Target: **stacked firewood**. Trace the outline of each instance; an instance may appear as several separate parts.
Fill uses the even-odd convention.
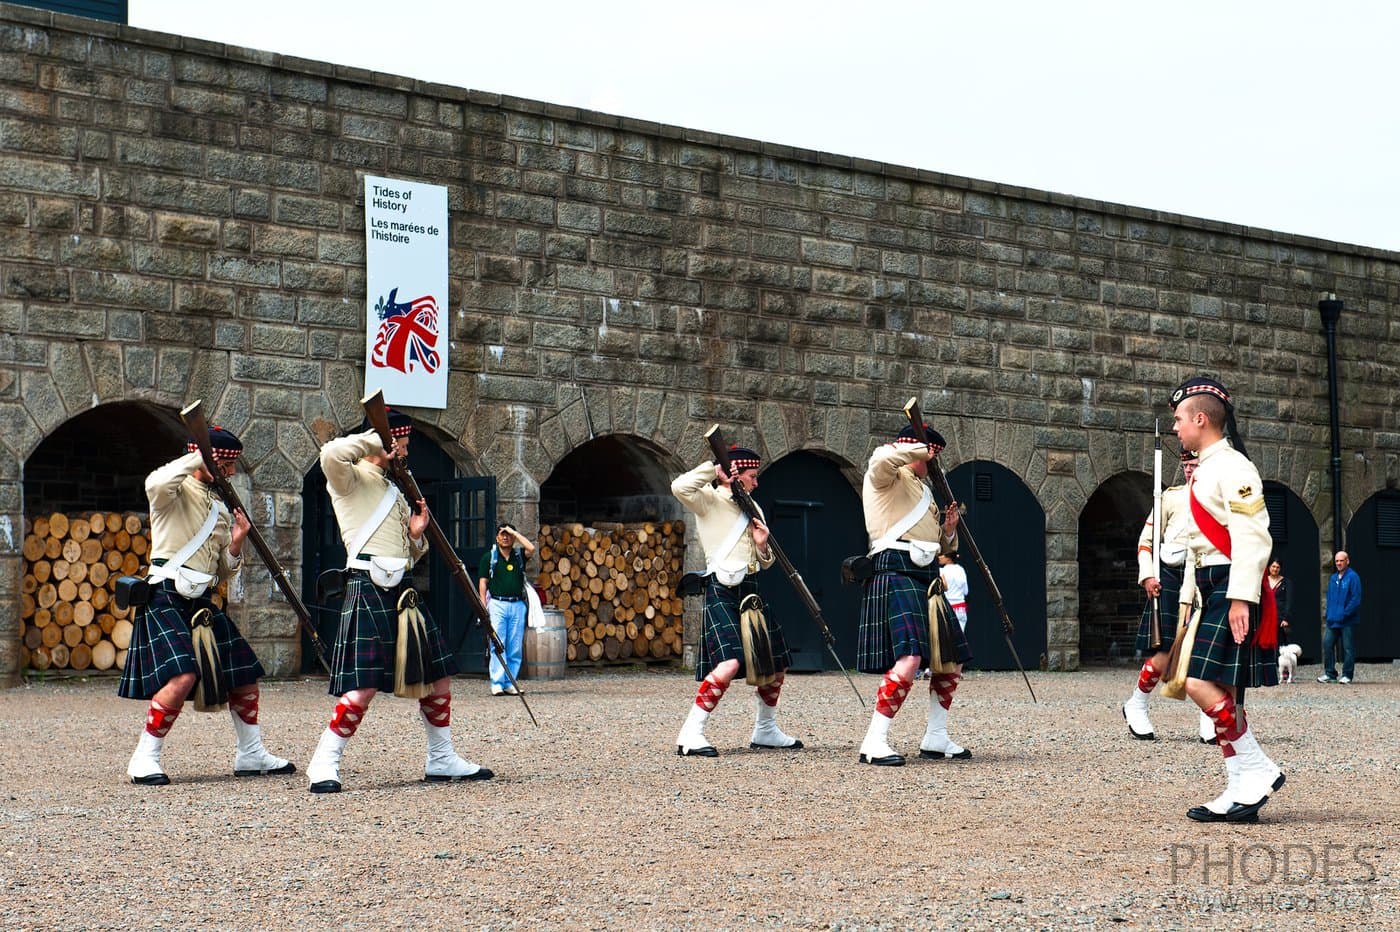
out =
[[[537,582],[547,601],[564,614],[568,640],[566,655],[569,662],[636,659],[664,659],[680,655],[683,641],[682,600],[678,590],[684,557],[684,524],[680,521],[660,523],[541,526],[539,543],[540,571]]]
[[[95,512],[72,514],[57,512],[26,521],[21,590],[21,666],[39,670],[60,669],[104,671],[123,667],[131,633],[132,610],[119,610],[113,597],[118,577],[144,574],[149,564],[150,536],[144,514]],[[222,595],[214,596],[215,603],[222,605]]]

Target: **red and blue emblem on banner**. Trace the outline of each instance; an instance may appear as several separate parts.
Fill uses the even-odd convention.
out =
[[[397,288],[393,288],[386,299],[382,297],[374,308],[381,323],[375,338],[371,358],[375,366],[396,369],[410,375],[420,368],[427,373],[435,373],[441,362],[441,356],[435,348],[439,338],[438,308],[434,296],[427,295],[402,303],[396,301]]]

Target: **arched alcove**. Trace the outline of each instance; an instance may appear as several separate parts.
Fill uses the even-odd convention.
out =
[[[867,543],[860,497],[843,473],[842,464],[817,451],[802,450],[788,454],[761,471],[759,485],[754,497],[766,515],[771,533],[812,592],[835,639],[837,655],[849,670],[855,666],[861,587],[841,584],[840,571],[842,559],[866,551]],[[788,645],[793,651],[793,670],[817,671],[837,668],[815,623],[780,565],[761,575],[762,592],[772,617],[780,619]]]
[[[454,445],[441,443],[441,436],[431,428],[416,425],[409,451],[409,465],[434,517],[473,577],[480,557],[491,544],[497,518],[495,477],[469,475],[453,455]],[[317,602],[316,581],[323,571],[345,567],[345,547],[334,515],[319,460],[307,471],[303,483],[303,598],[311,612],[319,635],[329,649],[338,627],[341,604],[322,605]],[[461,673],[485,670],[485,636],[441,555],[429,553],[415,568],[413,581],[433,617],[437,620]],[[303,635],[302,666],[303,672],[322,672],[308,639]]]
[[[145,478],[151,470],[181,453],[187,436],[175,412],[146,402],[121,402],[96,407],[67,420],[41,442],[24,464],[24,506],[26,515],[76,511],[148,511],[144,488]]]
[[[1363,594],[1360,620],[1355,635],[1355,648],[1358,659],[1366,661],[1390,661],[1400,656],[1400,621],[1394,607],[1400,597],[1400,491],[1389,489],[1375,493],[1357,509],[1347,527],[1346,546],[1353,567],[1360,576]]]
[[[967,525],[995,582],[1015,629],[1012,641],[1024,666],[1035,670],[1048,644],[1046,609],[1046,517],[1044,509],[1028,486],[1011,469],[990,460],[972,460],[956,467],[948,473],[949,486],[960,503],[965,503]],[[1015,660],[1005,642],[1002,621],[983,576],[964,543],[959,562],[966,572],[969,582],[967,635],[973,658],[968,667],[987,670],[1015,670]]]
[[[610,434],[588,441],[568,453],[556,466],[540,490],[540,524],[614,522],[620,523],[676,519],[681,517],[680,505],[669,492],[673,469],[668,467],[669,456],[652,442],[632,435]]]
[[[1137,544],[1145,521],[1153,506],[1152,478],[1139,472],[1122,472],[1107,479],[1093,492],[1080,514],[1079,535],[1080,660],[1083,665],[1125,662],[1135,660],[1135,641],[1145,596],[1137,581]]]

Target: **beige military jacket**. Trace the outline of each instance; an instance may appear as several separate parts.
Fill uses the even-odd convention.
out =
[[[199,452],[191,452],[149,473],[145,486],[150,509],[151,531],[151,558],[168,560],[192,540],[208,518],[211,506],[217,504],[220,514],[212,533],[184,564],[188,569],[216,576],[222,581],[234,575],[242,565],[241,553],[237,559],[228,553],[231,538],[232,518],[227,508],[209,486],[194,477],[195,471],[204,465]]]
[[[741,511],[728,488],[715,485],[715,463],[707,462],[676,478],[671,485],[672,492],[685,508],[695,514],[699,537],[709,567],[745,564],[751,573],[774,564],[775,556],[770,547],[766,554],[760,554],[753,541],[751,524],[740,536],[736,544],[724,554],[716,552],[730,535]]]
[[[1161,499],[1163,530],[1161,538],[1160,557],[1162,565],[1180,568],[1184,565],[1187,551],[1187,533],[1192,522],[1187,488],[1184,484],[1171,487],[1163,491]],[[1153,515],[1149,512],[1138,542],[1139,584],[1154,576],[1152,562],[1153,526]]]
[[[872,454],[863,480],[862,499],[866,528],[871,546],[886,536],[890,530],[916,506],[923,495],[924,483],[909,467],[913,463],[927,458],[928,447],[921,444],[905,443],[880,445]],[[942,514],[935,503],[931,501],[926,512],[915,525],[902,535],[902,539],[938,542],[943,553],[957,548],[957,535],[944,535]]]
[[[366,455],[384,452],[377,432],[371,430],[329,441],[322,447],[320,461],[344,544],[348,549],[358,536],[361,528],[373,514],[392,482],[385,471],[375,464],[362,460]],[[414,564],[428,549],[426,535],[415,542],[409,535],[409,522],[413,511],[401,492],[396,490],[396,500],[390,512],[359,552],[375,556],[405,558]],[[349,553],[348,557],[353,560],[359,554]]]
[[[1189,564],[1203,566],[1229,564],[1231,568],[1227,597],[1258,604],[1263,575],[1272,551],[1272,542],[1260,475],[1252,462],[1233,448],[1225,438],[1200,451],[1199,464],[1194,474],[1191,491],[1205,510],[1228,529],[1231,541],[1231,554],[1228,558],[1211,544],[1193,518],[1188,531]],[[1183,583],[1180,600],[1184,605],[1195,596],[1194,573],[1187,572]]]

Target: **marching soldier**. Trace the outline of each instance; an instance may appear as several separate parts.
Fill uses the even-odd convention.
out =
[[[1196,570],[1184,576],[1180,603],[1189,606],[1198,590],[1201,615],[1190,647],[1185,693],[1212,719],[1227,771],[1227,788],[1217,799],[1189,810],[1188,817],[1198,821],[1255,821],[1259,810],[1284,782],[1284,773],[1261,749],[1246,720],[1243,693],[1249,687],[1276,685],[1277,617],[1263,617],[1273,602],[1263,590],[1263,577],[1272,546],[1260,475],[1245,453],[1228,392],[1220,382],[1201,377],[1188,380],[1173,393],[1174,427],[1184,449],[1199,449],[1199,463],[1188,489],[1188,504],[1193,520],[1188,533],[1189,564]]]
[[[213,605],[208,593],[239,570],[249,523],[241,509],[232,515],[216,495],[197,445],[191,439],[185,455],[153,471],[145,481],[151,519],[151,584],[147,603],[136,610],[127,659],[119,683],[119,696],[149,701],[145,726],[127,768],[132,784],[165,785],[170,782],[160,760],[164,740],[193,690],[197,709],[211,712],[228,705],[238,742],[233,766],[236,777],[293,773],[295,765],[264,750],[258,722],[259,680],[265,673],[254,652],[226,613]],[[243,443],[229,431],[213,426],[208,432],[217,467],[225,478],[233,476]]]
[[[424,781],[443,782],[486,780],[494,773],[459,756],[453,748],[450,725],[451,677],[456,670],[436,624],[422,608],[407,576],[413,565],[429,548],[424,536],[429,517],[424,500],[412,507],[385,472],[392,457],[407,457],[412,425],[407,415],[388,410],[393,450],[383,450],[378,433],[362,424],[362,431],[327,443],[322,449],[320,460],[347,554],[344,606],[334,646],[329,694],[339,697],[327,729],[323,733],[306,771],[313,794],[341,791],[339,766],[345,747],[361,723],[372,699],[382,690],[417,700],[428,741]]]
[[[878,447],[870,458],[863,484],[862,499],[874,573],[864,584],[858,645],[858,668],[865,673],[884,673],[870,725],[860,747],[859,762],[880,766],[902,766],[906,760],[887,743],[890,724],[903,703],[922,664],[931,667],[929,712],[926,733],[920,745],[920,757],[966,759],[972,753],[951,740],[947,732],[948,715],[964,664],[971,656],[963,631],[941,591],[941,579],[935,559],[940,550],[956,550],[959,512],[952,501],[941,515],[925,482],[929,462],[944,448],[944,437],[925,425],[920,437],[911,425],[904,428],[893,442]],[[940,587],[930,596],[929,589],[936,580]],[[931,620],[930,601],[936,608]]]
[[[707,462],[673,480],[672,492],[685,508],[695,514],[700,541],[708,563],[704,575],[704,623],[695,674],[700,687],[677,739],[677,753],[683,756],[718,757],[718,752],[704,736],[704,726],[735,676],[742,674],[756,686],[756,720],[749,747],[757,749],[801,749],[803,742],[782,732],[776,723],[777,706],[791,657],[779,623],[765,618],[754,574],[773,565],[775,555],[768,544],[769,531],[763,521],[751,521],[732,497],[731,486],[736,480],[750,494],[758,485],[759,455],[750,449],[730,447],[731,476],[717,463]]]
[[[1122,708],[1132,739],[1155,740],[1155,733],[1148,715],[1148,697],[1158,684],[1167,669],[1168,656],[1175,639],[1178,623],[1178,600],[1186,557],[1186,539],[1191,520],[1187,489],[1198,463],[1197,453],[1184,448],[1179,455],[1186,482],[1167,488],[1161,495],[1161,532],[1153,527],[1153,515],[1149,513],[1140,536],[1138,547],[1139,582],[1149,598],[1141,617],[1136,646],[1140,653],[1151,654],[1143,664],[1134,691]],[[1152,598],[1157,599],[1160,643],[1151,643]],[[1202,713],[1201,720],[1202,741],[1214,742],[1214,723]],[[1153,577],[1153,535],[1157,533],[1161,578]]]

